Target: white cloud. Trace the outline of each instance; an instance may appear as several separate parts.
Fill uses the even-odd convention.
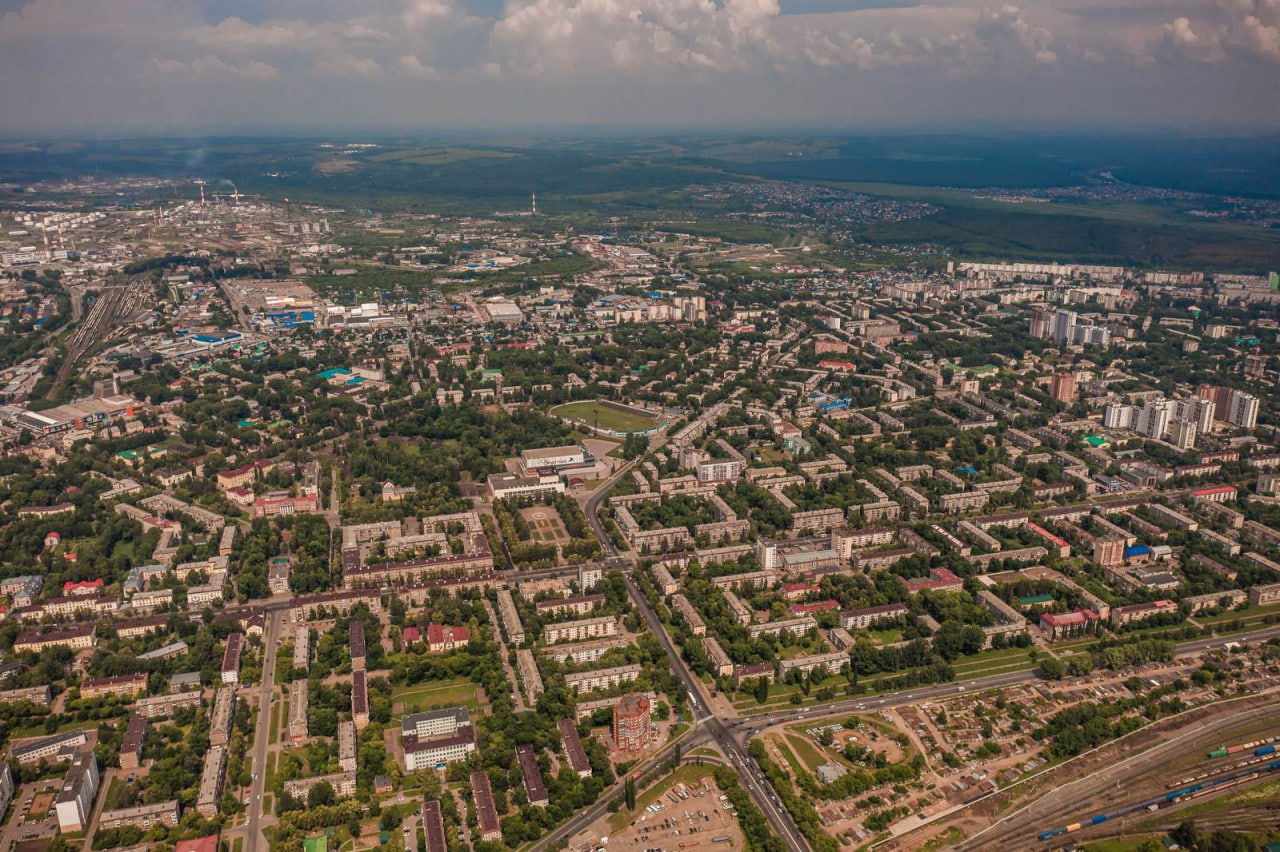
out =
[[[288,51],[309,52],[334,50],[353,43],[379,43],[391,40],[391,36],[386,30],[367,20],[354,20],[316,23],[294,19],[269,20],[255,25],[238,17],[227,17],[215,25],[203,25],[191,28],[183,34],[187,39],[206,48],[243,53],[254,53]]]
[[[52,92],[93,106],[133,102],[143,114],[164,110],[145,96],[145,84],[164,79],[164,94],[180,99],[183,85],[205,79],[262,81],[258,106],[300,112],[337,92],[358,97],[367,114],[401,115],[396,100],[416,96],[446,119],[470,114],[545,117],[609,121],[609,114],[699,122],[714,114],[774,116],[828,118],[827,104],[877,99],[897,110],[933,115],[952,106],[939,92],[955,85],[970,93],[965,108],[982,114],[1040,106],[1050,112],[1063,96],[1102,107],[1133,102],[1154,107],[1163,92],[1180,108],[1201,80],[1213,80],[1215,104],[1187,108],[1189,114],[1211,114],[1226,98],[1239,113],[1280,121],[1280,112],[1266,96],[1234,105],[1243,92],[1280,87],[1280,0],[917,0],[916,4],[804,3],[810,13],[782,13],[791,0],[509,0],[496,12],[496,0],[318,0],[267,0],[255,14],[221,0],[9,0],[0,2],[0,76],[46,80],[48,92],[16,86],[0,96],[0,113],[26,114]],[[996,90],[1009,103],[983,103]],[[288,90],[264,84],[287,78]]]
[[[515,70],[532,73],[572,73],[580,71],[609,70],[627,73],[676,72],[694,70],[744,70],[768,51],[767,24],[781,14],[776,0],[723,0],[719,5],[711,0],[534,0],[511,7],[493,26],[490,44],[495,60]]]
[[[206,55],[194,59],[188,64],[175,59],[155,60],[153,66],[155,70],[163,74],[176,75],[193,78],[234,78],[263,81],[277,79],[281,74],[276,67],[254,60],[235,63],[229,63],[211,55]]]
[[[769,68],[804,72],[805,67],[870,70],[931,62],[947,69],[1019,63],[1051,64],[1058,62],[1064,49],[1079,54],[1075,46],[1055,38],[1048,25],[1035,19],[1056,17],[1043,3],[1033,11],[1010,5],[992,7],[966,0],[925,5],[784,16],[775,0],[537,0],[514,4],[493,27],[490,47],[494,60],[520,73],[536,75],[605,72],[652,75],[706,72],[734,72]]]
[[[371,58],[345,54],[333,56],[323,56],[314,63],[314,70],[321,74],[343,77],[364,78],[376,78],[382,76],[382,67],[377,61]]]
[[[397,61],[397,67],[403,75],[421,79],[433,79],[440,76],[434,68],[423,64],[417,56],[412,54],[407,54],[399,57]]]
[[[97,38],[131,42],[195,21],[187,0],[61,0],[32,0],[18,8],[0,15],[0,40],[15,40],[37,38]]]
[[[1198,20],[1185,15],[1174,18],[1164,25],[1156,42],[1155,52],[1166,57],[1188,58],[1204,62],[1220,62],[1236,59],[1280,63],[1280,0],[1218,0],[1212,9],[1199,10]]]

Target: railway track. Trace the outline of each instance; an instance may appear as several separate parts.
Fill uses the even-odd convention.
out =
[[[1116,760],[1081,778],[1059,785],[984,831],[956,845],[956,850],[1017,849],[1046,849],[1037,837],[1046,831],[1080,822],[1085,831],[1092,827],[1088,823],[1094,816],[1112,811],[1115,803],[1166,794],[1171,765],[1189,753],[1200,753],[1202,761],[1204,751],[1234,737],[1233,731],[1247,730],[1274,717],[1275,704],[1262,704],[1239,712],[1213,725],[1196,724],[1144,751]],[[1184,770],[1176,773],[1177,778],[1187,774]]]
[[[47,397],[52,399],[58,396],[69,379],[79,359],[96,344],[103,335],[110,332],[119,318],[141,305],[145,284],[144,280],[135,278],[124,284],[104,288],[82,323],[67,339],[65,355]]]

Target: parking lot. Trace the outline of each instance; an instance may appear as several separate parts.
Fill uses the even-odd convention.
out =
[[[691,785],[678,784],[661,795],[636,818],[635,823],[609,839],[608,849],[629,852],[652,852],[656,850],[716,850],[739,849],[743,847],[744,839],[732,807],[708,776]]]
[[[47,779],[38,783],[19,786],[15,793],[11,808],[14,812],[4,829],[1,841],[5,844],[19,844],[52,836],[57,830],[56,814],[53,809],[54,800],[59,781],[55,779]]]

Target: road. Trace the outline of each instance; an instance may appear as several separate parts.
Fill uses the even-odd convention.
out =
[[[672,670],[687,688],[695,735],[686,743],[689,749],[695,748],[701,741],[709,739],[723,751],[738,774],[742,784],[765,815],[773,830],[786,841],[790,849],[805,852],[810,848],[789,814],[780,802],[749,755],[746,736],[734,737],[725,723],[711,712],[700,682],[688,669],[644,594],[639,590],[630,574],[630,560],[620,554],[599,518],[600,506],[615,482],[629,471],[634,462],[621,466],[608,480],[599,485],[585,504],[584,512],[605,553],[607,567],[622,567],[631,599],[645,619],[649,630],[662,646],[670,661]],[[610,797],[606,796],[600,801],[607,802]]]
[[[584,504],[584,512],[605,552],[607,566],[622,569],[633,601],[645,618],[648,628],[667,653],[673,669],[689,692],[695,730],[685,743],[691,749],[710,739],[726,754],[752,798],[765,815],[774,831],[786,840],[790,849],[807,850],[809,846],[749,755],[748,748],[751,738],[767,728],[801,720],[810,715],[814,718],[857,712],[876,711],[1035,681],[1039,679],[1034,669],[999,674],[958,683],[953,682],[852,699],[810,708],[782,710],[756,717],[725,722],[711,712],[700,681],[691,674],[645,596],[637,587],[630,573],[631,560],[619,553],[599,517],[599,511],[612,484],[631,468],[629,463],[599,486]],[[1230,641],[1258,641],[1280,636],[1280,626],[1274,626],[1234,636],[1192,640],[1177,644],[1177,655],[1184,656],[1197,654]],[[587,822],[575,821],[561,837],[567,837]],[[588,812],[587,819],[594,820],[599,815]],[[605,803],[613,797],[607,794],[600,802]]]
[[[267,848],[265,838],[261,837],[261,826],[266,776],[266,766],[270,732],[270,712],[277,652],[283,612],[278,610],[269,614],[264,637],[265,650],[261,684],[259,690],[258,713],[253,749],[251,796],[248,811],[249,815],[245,845],[246,852],[256,852],[261,838],[263,849]]]

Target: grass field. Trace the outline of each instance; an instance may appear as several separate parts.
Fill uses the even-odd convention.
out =
[[[278,742],[279,725],[283,706],[287,703],[283,701],[272,703],[268,744],[274,744]]]
[[[463,678],[456,678],[447,681],[431,682],[398,687],[393,690],[392,702],[404,704],[404,712],[417,712],[449,706],[465,706],[474,711],[478,711],[480,707],[475,685]]]
[[[621,432],[641,431],[653,427],[657,422],[657,417],[630,411],[625,411],[602,405],[597,402],[583,401],[563,404],[550,410],[550,415],[577,420]]]
[[[1202,617],[1196,616],[1193,620],[1202,625],[1214,625],[1238,620],[1245,622],[1253,621],[1262,619],[1269,615],[1280,613],[1280,604],[1271,606],[1251,606],[1243,611],[1230,611],[1211,616]]]
[[[122,794],[127,786],[125,780],[120,777],[113,777],[104,799],[103,810],[113,810],[117,808]]]
[[[952,664],[957,680],[967,680],[990,675],[1033,668],[1035,665],[1030,659],[1027,648],[1007,648],[996,650],[989,650],[973,656],[959,659]]]
[[[791,748],[805,765],[810,773],[815,772],[817,767],[829,762],[829,758],[824,757],[811,744],[808,740],[801,736],[789,734],[788,739]]]

